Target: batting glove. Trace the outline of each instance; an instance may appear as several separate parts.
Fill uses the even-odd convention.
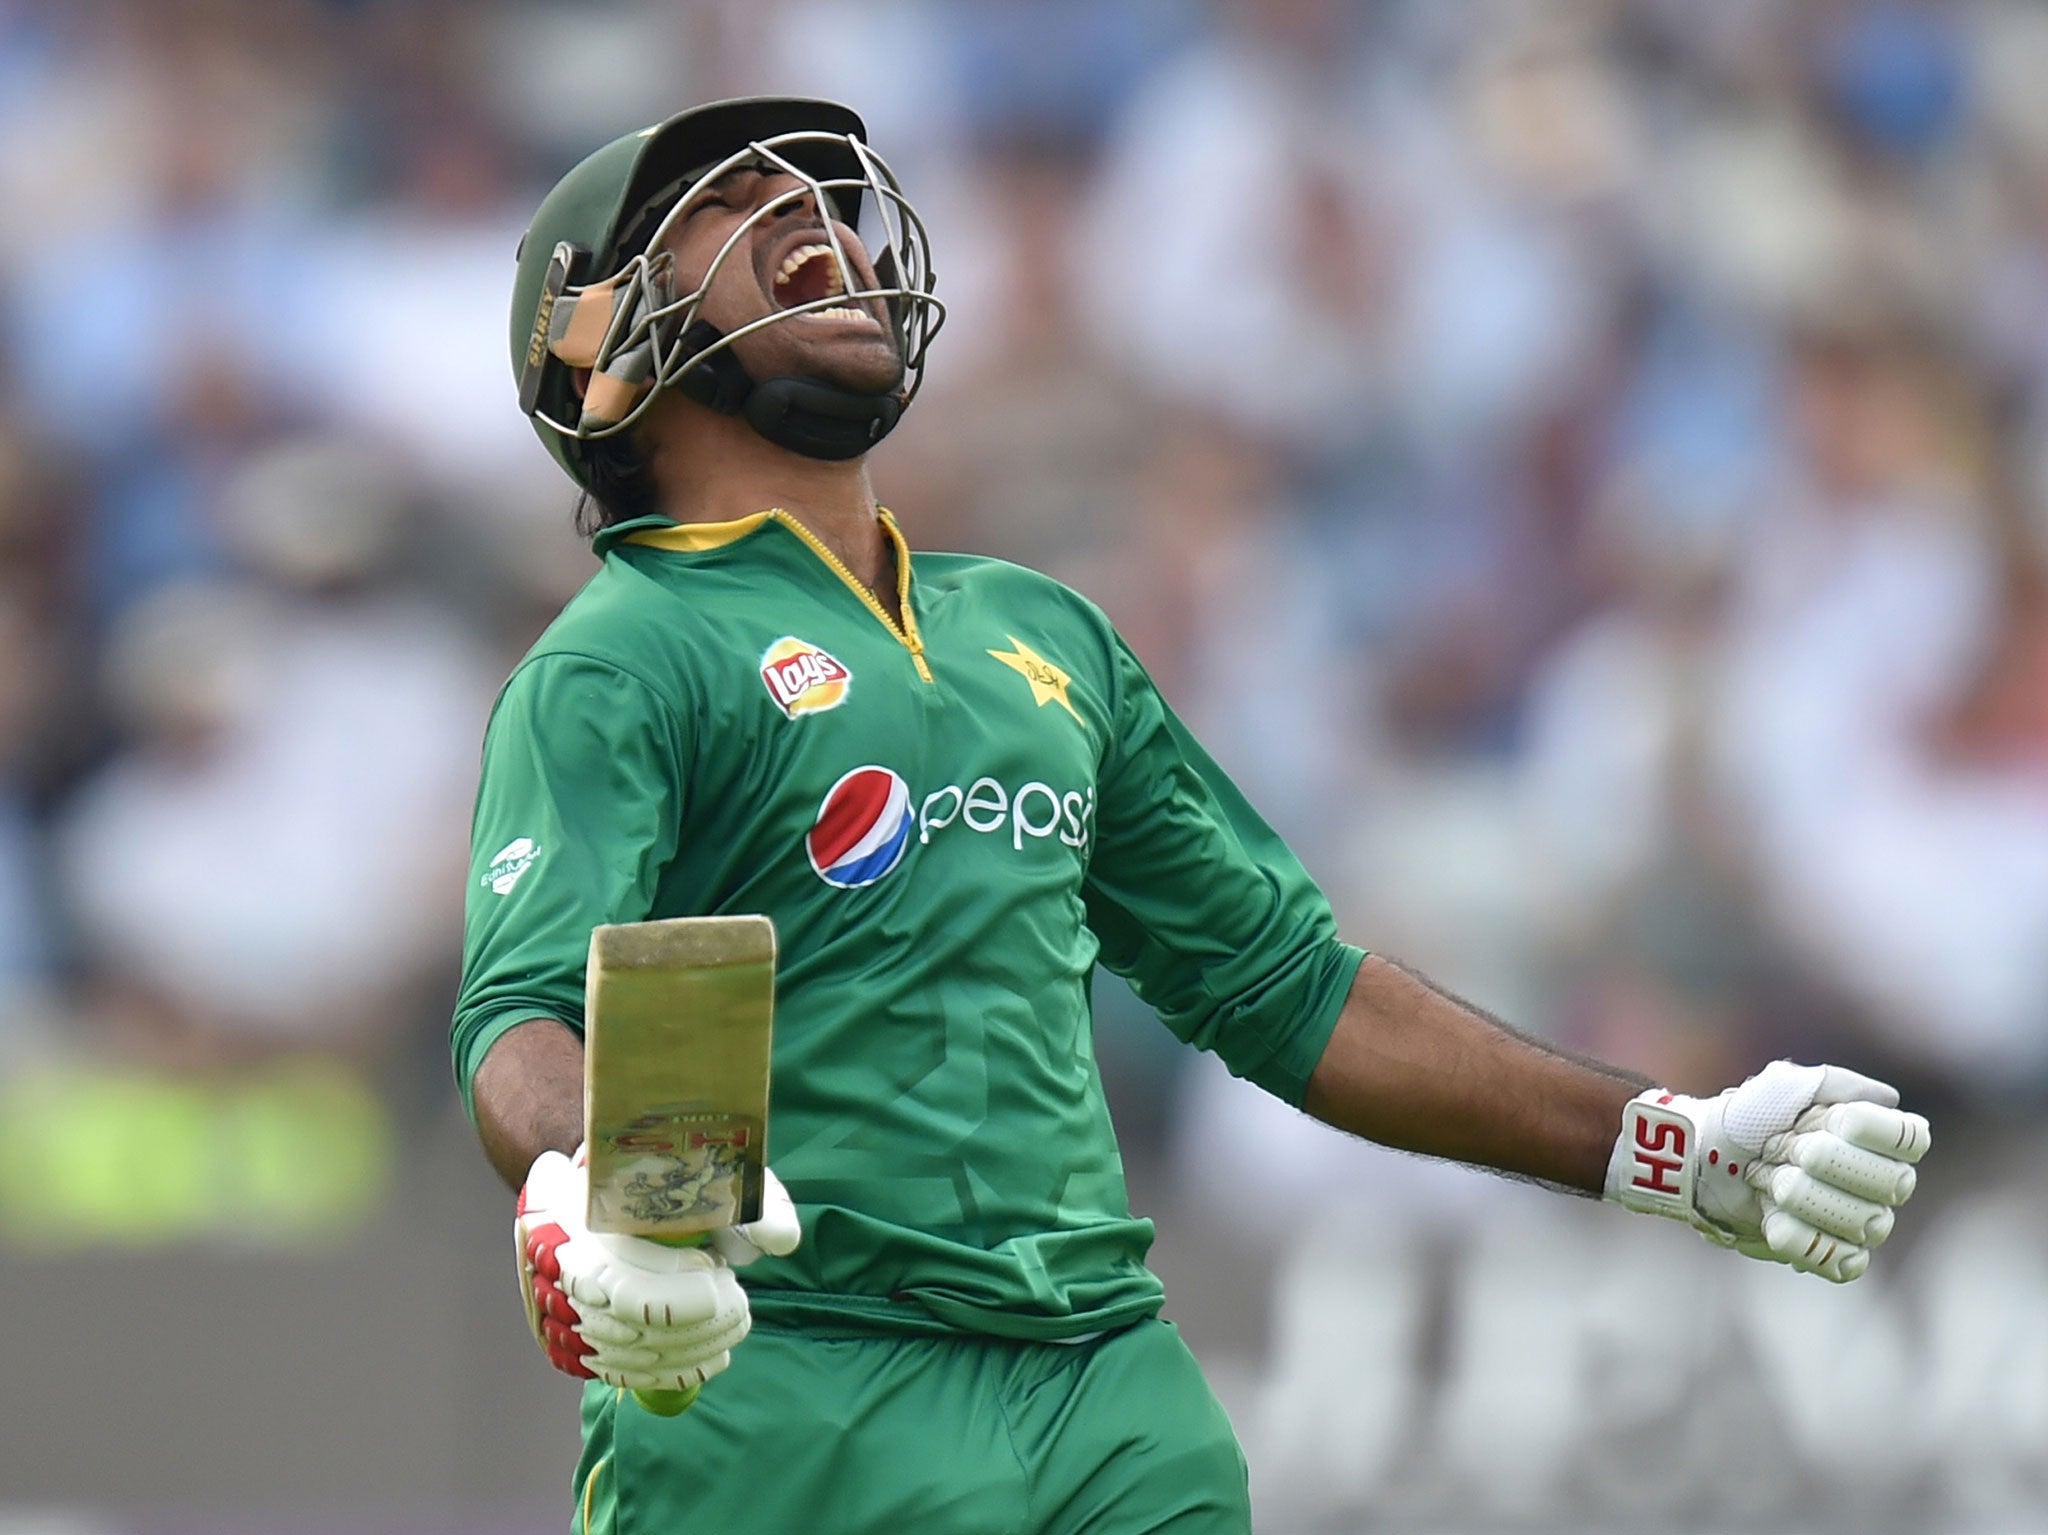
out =
[[[1895,1088],[1840,1067],[1796,1065],[1780,1059],[1740,1085],[1707,1100],[1651,1090],[1628,1103],[1608,1169],[1605,1196],[1629,1209],[1685,1220],[1714,1242],[1843,1284],[1860,1276],[1895,1224],[1894,1210],[1915,1191],[1917,1163],[1931,1143],[1926,1119],[1900,1110]]]
[[[751,1327],[748,1300],[732,1270],[767,1253],[784,1255],[797,1247],[801,1230],[790,1198],[772,1172],[767,1172],[761,1221],[711,1234],[709,1247],[673,1247],[637,1237],[590,1232],[585,1222],[589,1183],[582,1150],[573,1159],[551,1150],[537,1158],[519,1195],[515,1227],[522,1291],[530,1330],[552,1365],[565,1374],[640,1391],[691,1391],[728,1366],[731,1350]]]

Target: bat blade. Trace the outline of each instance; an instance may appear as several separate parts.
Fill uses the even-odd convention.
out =
[[[599,926],[593,930],[587,972],[585,1114],[589,1178],[588,1224],[592,1230],[676,1241],[759,1218],[765,1167],[775,960],[774,926],[766,916],[718,916]]]

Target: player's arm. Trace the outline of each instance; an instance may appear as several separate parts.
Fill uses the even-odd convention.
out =
[[[572,1155],[583,1139],[583,1046],[581,1037],[555,1018],[537,1018],[518,1023],[491,1046],[473,1080],[472,1091],[477,1130],[490,1164],[510,1188],[518,1190],[538,1157],[546,1150]]]
[[[571,1150],[580,1138],[580,1034],[590,933],[599,924],[641,920],[651,914],[663,870],[677,840],[688,747],[673,710],[646,682],[607,663],[580,655],[542,654],[522,665],[502,692],[487,732],[472,832],[472,861],[466,900],[463,969],[450,1036],[455,1076],[494,1167],[515,1184],[541,1149]]]
[[[605,661],[553,653],[530,660],[507,685],[488,729],[475,817],[463,973],[450,1039],[456,1075],[493,1168],[518,1191],[514,1233],[529,1327],[550,1362],[565,1374],[645,1391],[689,1393],[728,1364],[730,1350],[749,1330],[749,1307],[730,1265],[796,1245],[796,1216],[778,1185],[770,1183],[763,1222],[718,1233],[711,1248],[673,1249],[636,1238],[592,1233],[586,1225],[587,1175],[581,1159],[584,982],[592,927],[648,916],[668,850],[675,848],[685,773],[685,743],[673,712],[646,683]]]
[[[1125,976],[1179,1036],[1218,1054],[1234,1072],[1341,1128],[1393,1146],[1602,1194],[1629,1209],[1685,1220],[1717,1242],[1842,1281],[1860,1274],[1916,1181],[1913,1167],[1929,1142],[1925,1120],[1899,1111],[1893,1089],[1840,1068],[1773,1063],[1743,1084],[1706,1100],[1658,1091],[1614,1068],[1573,1058],[1521,1035],[1385,960],[1338,942],[1329,906],[1296,859],[1165,706],[1135,660],[1119,646],[1115,732],[1101,772],[1097,838],[1083,898],[1106,965]]]
[[[1307,1112],[1333,1126],[1399,1149],[1469,1163],[1592,1194],[1601,1193],[1625,1104],[1652,1083],[1613,1068],[1567,1056],[1527,1037],[1376,954],[1362,962],[1302,1101]]]
[[[1840,1282],[1857,1278],[1894,1227],[1894,1209],[1912,1194],[1930,1133],[1923,1117],[1899,1110],[1896,1090],[1844,1068],[1775,1061],[1744,1083],[1707,1099],[1665,1092],[1599,1063],[1567,1057],[1523,1036],[1384,960],[1363,963],[1304,1096],[1303,1107],[1330,1124],[1388,1144],[1603,1195],[1628,1209],[1687,1221],[1713,1241]]]

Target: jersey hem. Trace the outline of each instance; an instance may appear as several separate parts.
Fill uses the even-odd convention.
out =
[[[1308,1027],[1275,1050],[1259,1067],[1246,1069],[1242,1074],[1296,1109],[1301,1108],[1311,1077],[1328,1047],[1367,950],[1333,939],[1329,945],[1336,955],[1324,984],[1328,989]]]
[[[1061,1342],[1119,1329],[1158,1314],[1164,1303],[1164,1292],[1155,1282],[1146,1292],[1109,1306],[1062,1316],[1001,1311],[946,1301],[931,1302],[910,1293],[900,1298],[748,1287],[753,1324],[773,1330],[799,1331],[809,1336],[907,1335],[998,1338],[1026,1342]]]
[[[526,1021],[557,1021],[573,1029],[574,1025],[559,1016],[561,1010],[531,1005],[519,1005],[494,1013],[461,1040],[454,1051],[457,1083],[465,1113],[473,1127],[477,1123],[473,1092],[475,1078],[490,1049],[506,1034]]]

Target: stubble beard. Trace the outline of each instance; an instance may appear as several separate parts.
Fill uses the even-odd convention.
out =
[[[734,343],[735,354],[753,379],[799,376],[861,394],[889,394],[901,389],[905,375],[904,363],[894,331],[888,328],[836,336],[804,335],[805,317],[797,316],[777,321]]]

